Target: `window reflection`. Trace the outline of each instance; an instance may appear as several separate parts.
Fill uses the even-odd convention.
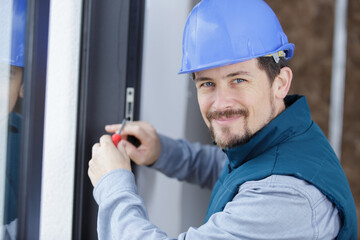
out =
[[[24,60],[25,38],[26,12],[26,0],[9,0],[5,2],[9,7],[5,10],[9,11],[7,14],[1,13],[1,34],[2,32],[1,40],[0,63],[1,99],[0,126],[2,137],[6,142],[1,142],[0,147],[0,151],[7,156],[1,155],[0,164],[1,192],[2,200],[0,202],[3,208],[0,215],[3,224],[2,236],[1,234],[0,239],[16,239],[18,210],[19,182],[19,163],[20,151],[21,129],[21,100],[23,96],[23,82]],[[4,111],[6,107],[7,111]]]
[[[18,214],[17,210],[19,182],[19,157],[20,151],[21,117],[20,113],[15,110],[16,103],[19,103],[22,97],[23,89],[22,77],[23,67],[15,66],[11,66],[9,85],[9,110],[7,142],[6,172],[5,185],[5,194],[4,217],[5,228],[8,235],[5,239],[15,239],[16,233],[17,218]]]

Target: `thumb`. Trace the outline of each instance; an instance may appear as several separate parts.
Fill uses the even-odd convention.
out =
[[[127,141],[127,140],[124,139],[118,144],[123,146],[126,152],[126,153],[129,157],[132,160],[136,163],[138,163],[140,158],[141,158],[140,152],[138,150],[134,145]]]

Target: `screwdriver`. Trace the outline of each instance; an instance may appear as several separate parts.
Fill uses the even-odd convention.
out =
[[[112,135],[112,140],[115,146],[117,147],[118,143],[121,141],[121,137],[120,134],[126,123],[126,118],[124,118],[121,124],[121,125],[120,129],[116,131],[116,133]]]

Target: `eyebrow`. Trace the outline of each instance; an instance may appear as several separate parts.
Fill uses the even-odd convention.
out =
[[[251,76],[251,74],[249,72],[245,71],[239,71],[237,72],[231,73],[226,76],[227,78],[236,76],[240,75],[244,75]]]
[[[196,82],[207,81],[212,80],[212,78],[206,77],[198,77],[200,78],[195,78],[193,79],[195,83]]]
[[[241,75],[251,76],[251,74],[249,72],[245,71],[239,71],[231,73],[230,73],[224,77],[229,78]],[[213,80],[212,78],[208,77],[200,77],[198,78],[194,78],[195,83],[196,82],[201,81],[206,81]]]

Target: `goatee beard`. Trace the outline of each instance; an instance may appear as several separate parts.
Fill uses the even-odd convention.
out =
[[[223,149],[230,148],[232,148],[236,146],[245,144],[251,140],[251,139],[277,116],[273,93],[274,92],[270,91],[269,101],[270,105],[270,112],[267,119],[265,119],[262,125],[257,129],[253,129],[253,133],[250,129],[248,125],[248,121],[249,113],[247,109],[239,109],[235,110],[231,109],[223,111],[219,111],[209,112],[206,116],[210,124],[209,129],[212,137],[215,142],[219,146]],[[229,127],[221,127],[221,133],[216,136],[212,121],[223,117],[229,118],[238,116],[244,116],[243,134],[239,135],[238,132],[241,132],[240,129],[234,129],[235,133],[231,133]],[[222,140],[221,136],[225,136]]]
[[[210,127],[209,128],[212,138],[216,143],[219,146],[223,149],[227,147],[231,148],[235,146],[244,144],[248,142],[252,137],[253,135],[248,127],[247,120],[248,115],[248,111],[245,109],[240,109],[236,110],[230,109],[231,110],[221,111],[222,112],[218,111],[209,112],[207,115],[207,119],[208,119],[210,123]],[[243,129],[244,133],[243,135],[232,134],[229,127],[222,127],[221,130],[221,136],[226,136],[226,139],[220,139],[222,138],[216,136],[212,121],[223,117],[229,118],[233,117],[237,117],[235,116],[240,116],[244,117],[245,124]]]
[[[234,110],[230,110],[219,112],[215,111],[207,113],[207,118],[210,123],[209,129],[211,134],[212,139],[216,142],[217,145],[223,149],[230,148],[248,143],[252,138],[255,135],[263,128],[273,120],[276,116],[275,111],[275,107],[271,97],[270,102],[271,111],[268,117],[264,122],[262,126],[254,132],[251,132],[248,126],[248,115],[249,115],[248,111],[244,109]],[[244,127],[242,136],[236,133],[232,134],[229,127],[222,127],[221,130],[222,133],[216,136],[214,128],[212,122],[213,119],[218,119],[224,117],[230,118],[236,116],[244,116]],[[221,139],[221,135],[226,137],[226,139]],[[235,129],[236,132],[239,132],[239,129]]]
[[[216,137],[214,129],[212,124],[210,124],[210,128],[209,128],[211,135],[212,139],[214,140],[217,145],[223,149],[230,148],[232,148],[236,146],[245,144],[245,143],[249,142],[253,135],[246,125],[244,128],[244,134],[242,135],[234,135],[230,137],[226,140],[222,140],[221,138]],[[224,136],[229,136],[231,135],[230,128],[228,127],[224,127],[221,129],[223,137]]]

